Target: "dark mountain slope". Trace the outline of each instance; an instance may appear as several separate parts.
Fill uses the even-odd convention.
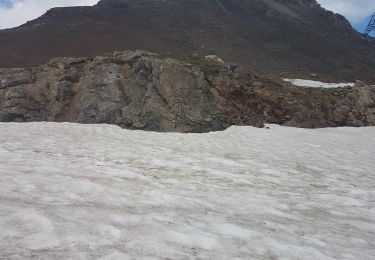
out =
[[[304,75],[316,73],[336,79],[375,81],[375,41],[363,38],[359,33],[355,32],[345,18],[322,9],[314,0],[151,0],[103,0],[93,7],[56,8],[48,11],[45,15],[18,28],[0,31],[0,66],[7,67],[38,65],[56,56],[89,56],[98,53],[129,49],[143,49],[173,56],[216,54],[228,61],[245,65],[260,72],[269,74]]]

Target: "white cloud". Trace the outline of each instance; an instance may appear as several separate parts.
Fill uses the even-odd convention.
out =
[[[12,0],[13,6],[10,8],[0,7],[0,29],[13,27],[18,26],[30,20],[34,19],[38,17],[44,13],[49,9],[53,7],[58,7],[83,5],[92,5],[96,4],[99,0]]]
[[[319,3],[325,8],[341,14],[347,17],[351,22],[356,22],[370,15],[375,11],[375,0],[318,0]]]

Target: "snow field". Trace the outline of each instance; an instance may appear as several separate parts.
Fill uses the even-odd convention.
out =
[[[300,129],[270,125],[270,129],[259,129],[251,127],[231,127],[225,131],[201,134],[158,133],[126,130],[106,125],[85,125],[62,123],[1,123],[0,129],[0,259],[90,259],[113,260],[142,259],[372,259],[375,254],[375,127],[355,128]]]
[[[309,80],[299,79],[282,79],[285,81],[289,82],[294,85],[297,86],[305,87],[318,88],[332,88],[349,87],[353,87],[354,85],[354,83],[326,83],[318,81]]]

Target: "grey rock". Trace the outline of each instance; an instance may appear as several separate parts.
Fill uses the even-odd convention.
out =
[[[0,121],[57,121],[87,123],[102,123],[115,124],[125,128],[159,131],[202,132],[221,130],[233,125],[250,125],[262,127],[265,122],[301,127],[356,126],[375,125],[375,86],[369,86],[362,82],[357,82],[355,86],[336,89],[309,89],[287,85],[256,75],[241,68],[233,68],[226,63],[196,58],[184,61],[173,59],[140,50],[136,51],[117,52],[93,58],[56,58],[44,65],[30,69],[0,69]]]

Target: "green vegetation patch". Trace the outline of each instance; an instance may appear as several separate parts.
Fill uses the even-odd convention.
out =
[[[191,55],[183,56],[177,56],[173,57],[166,55],[162,55],[163,57],[177,59],[190,64],[194,66],[199,67],[202,72],[207,75],[216,75],[220,73],[222,66],[222,64],[216,61],[207,59],[205,57],[201,56],[195,56]]]
[[[111,63],[113,63],[119,65],[124,65],[125,63],[125,61],[121,59],[115,58],[112,57],[111,59]]]

